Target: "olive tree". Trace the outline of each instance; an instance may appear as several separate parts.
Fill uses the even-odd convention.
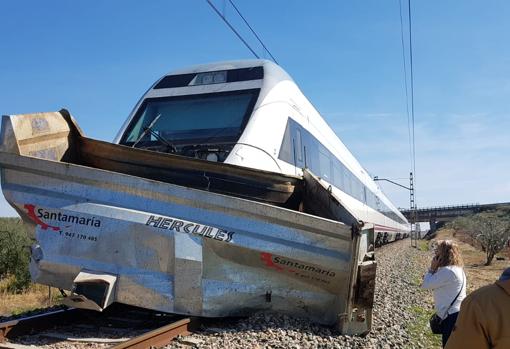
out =
[[[508,242],[510,239],[510,214],[506,211],[491,211],[489,212],[484,212],[466,217],[460,217],[451,223],[451,227],[457,230],[461,230],[468,234],[472,239],[479,243],[482,249],[486,254],[486,261],[485,265],[490,265],[492,262],[495,255],[506,247]]]
[[[13,292],[19,292],[24,290],[30,285],[29,262],[30,256],[28,247],[31,242],[20,220],[16,218],[0,218],[0,280],[9,277],[10,281],[7,285],[7,290]]]

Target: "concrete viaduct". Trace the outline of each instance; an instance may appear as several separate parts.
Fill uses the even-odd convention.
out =
[[[483,204],[476,204],[452,206],[447,206],[423,208],[416,208],[416,222],[430,222],[430,231],[433,232],[442,226],[447,222],[452,220],[460,216],[464,216],[481,212],[486,211],[494,210],[502,208],[510,208],[510,202],[505,203]],[[402,214],[409,220],[411,216],[411,210],[405,209],[406,210],[401,210]]]

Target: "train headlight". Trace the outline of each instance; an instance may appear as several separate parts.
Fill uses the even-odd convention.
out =
[[[215,153],[208,153],[206,159],[209,161],[217,162],[218,160],[218,155]]]
[[[218,71],[216,72],[212,72],[198,73],[194,79],[190,84],[191,85],[203,85],[212,84],[223,83],[227,82],[227,71]]]

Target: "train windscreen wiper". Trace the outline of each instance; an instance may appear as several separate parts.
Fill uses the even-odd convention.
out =
[[[167,140],[152,129],[153,125],[154,126],[161,116],[161,114],[158,114],[154,119],[148,126],[144,127],[144,130],[138,138],[133,144],[132,147],[134,148],[147,133],[149,133],[153,136],[160,142],[168,146],[172,153],[178,152],[175,146]]]

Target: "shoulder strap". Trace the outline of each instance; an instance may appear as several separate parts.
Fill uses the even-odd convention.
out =
[[[455,302],[458,298],[464,287],[465,279],[465,274],[463,270],[462,269],[463,280],[462,285],[458,293],[454,299],[450,304],[446,311],[446,315],[448,315],[448,312],[451,307]]]

